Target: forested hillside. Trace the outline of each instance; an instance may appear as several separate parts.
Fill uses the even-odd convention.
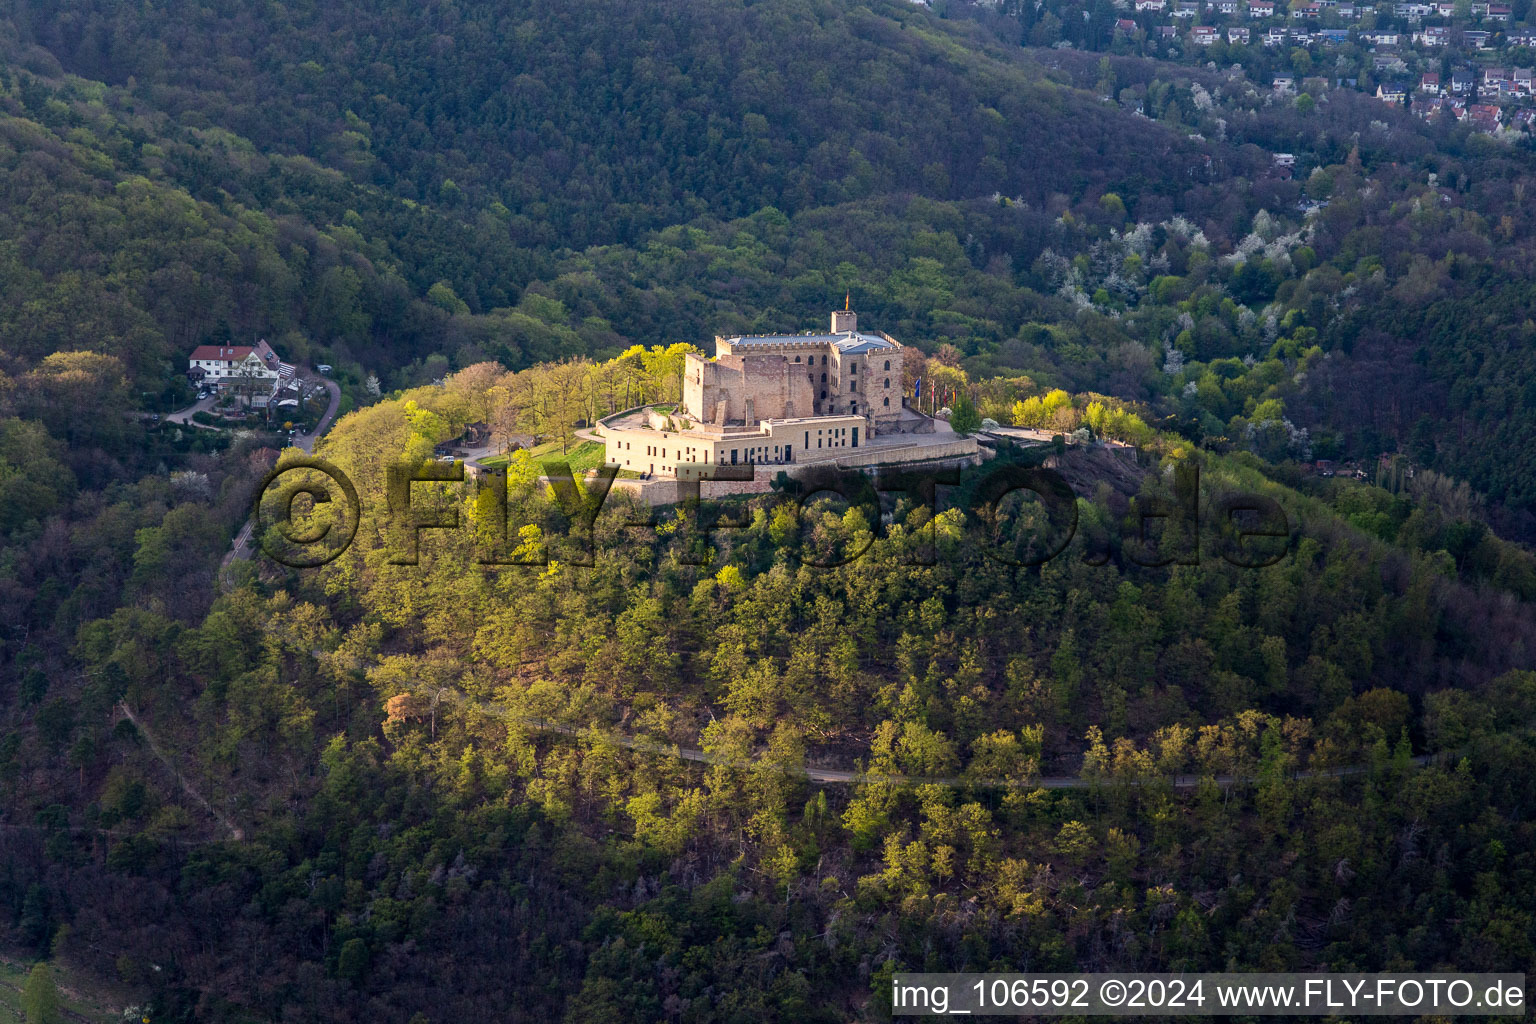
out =
[[[728,219],[771,205],[791,212],[897,192],[922,192],[940,200],[999,192],[1033,198],[1107,188],[1169,196],[1204,147],[1061,94],[1031,65],[986,43],[986,37],[895,4],[855,9],[832,3],[535,3],[524,5],[360,3],[207,7],[171,4],[146,14],[107,4],[80,4],[60,18],[21,2],[11,18],[24,40],[45,46],[71,73],[116,84],[134,81],[134,92],[176,117],[194,115],[251,139],[258,147],[308,153],[404,197],[448,206],[504,204],[513,238],[568,247],[640,240],[644,232],[704,215]]]
[[[801,2],[109,4],[7,0],[0,10],[0,838],[0,932],[24,956],[55,955],[144,997],[157,1020],[839,1021],[883,1018],[884,979],[895,969],[1531,969],[1536,931],[1529,819],[1536,612],[1536,324],[1532,153],[1341,92],[1300,106],[1213,71],[1012,46],[981,26],[901,3]],[[278,443],[271,434],[165,426],[148,417],[188,404],[184,359],[194,345],[266,338],[292,362],[334,364],[346,414],[318,450],[354,475],[375,510],[390,461],[425,458],[472,423],[567,448],[595,417],[640,400],[672,399],[682,353],[718,333],[812,329],[850,292],[861,321],[908,344],[907,373],[963,395],[980,416],[1073,438],[1047,455],[1081,497],[1079,540],[1043,569],[1011,569],[988,556],[987,520],[892,503],[883,522],[827,505],[795,518],[766,496],[737,504],[710,546],[687,524],[609,500],[587,569],[562,544],[570,524],[526,455],[510,459],[509,549],[537,566],[485,566],[495,504],[469,486],[445,494],[463,529],[427,535],[421,567],[389,565],[377,515],[338,562],[298,572],[261,557],[219,568]],[[1126,551],[1137,511],[1196,465],[1210,493],[1258,490],[1283,504],[1291,525],[1280,564],[1245,570],[1212,556],[1191,567],[1144,569]],[[928,782],[811,783],[806,764]],[[868,544],[864,557],[830,570],[801,557]],[[1138,446],[1135,462],[1092,448],[1107,437]]]
[[[332,1020],[525,1019],[839,1020],[880,1014],[881,978],[896,968],[1396,969],[1429,962],[1486,970],[1527,963],[1533,953],[1524,775],[1530,762],[1532,606],[1457,580],[1452,559],[1371,534],[1372,490],[1341,481],[1308,497],[1265,479],[1253,459],[1202,459],[1209,502],[1236,488],[1279,499],[1294,527],[1281,565],[1252,571],[1211,556],[1188,568],[1138,569],[1121,545],[1130,504],[1160,490],[1070,450],[1058,465],[1097,497],[1081,503],[1082,540],[1036,572],[1000,564],[983,525],[947,510],[934,521],[935,564],[912,564],[928,513],[901,502],[879,537],[861,514],[812,505],[800,521],[772,500],[753,499],[699,565],[698,537],[667,512],[646,532],[616,497],[597,524],[595,567],[568,565],[567,523],[524,459],[510,472],[509,514],[523,567],[481,565],[491,528],[484,491],[453,489],[465,528],[425,540],[421,566],[388,565],[379,465],[454,433],[494,381],[478,371],[353,414],[324,448],[360,485],[369,524],[342,558],[314,574],[258,560],[200,623],[130,608],[80,630],[80,721],[29,741],[10,762],[49,774],[47,749],[91,749],[89,787],[54,776],[89,806],[51,809],[12,791],[46,829],[14,845],[22,933],[38,943],[67,921],[58,951],[151,988],[159,1013],[234,1020],[243,1012]],[[213,808],[181,807],[134,729],[107,727],[121,698],[196,775]],[[808,763],[946,781],[814,786],[801,774]],[[1035,789],[1033,779],[1066,771],[1090,782],[1084,790]],[[838,569],[813,566],[848,544],[867,553]],[[1147,447],[1177,464],[1197,456],[1167,438]],[[665,754],[672,744],[704,750],[702,767]],[[650,740],[652,753],[624,748],[613,736]],[[1166,780],[1184,772],[1207,780],[1184,790]]]
[[[491,357],[509,366],[706,338],[716,331],[804,325],[850,289],[868,318],[931,352],[952,344],[974,378],[1015,369],[1043,382],[1114,393],[1201,425],[1192,440],[1228,437],[1233,410],[1187,408],[1188,375],[1160,374],[1170,342],[1202,362],[1213,345],[1179,340],[1223,337],[1250,312],[1259,330],[1213,346],[1224,357],[1264,356],[1282,320],[1315,332],[1330,371],[1286,387],[1287,416],[1324,442],[1318,452],[1368,458],[1395,450],[1474,483],[1502,529],[1529,537],[1536,489],[1530,405],[1504,397],[1525,356],[1496,337],[1527,319],[1517,303],[1532,229],[1525,199],[1530,156],[1463,129],[1426,125],[1349,91],[1304,110],[1259,93],[1248,82],[1141,61],[1007,50],[974,24],[948,24],[906,7],[714,6],[678,13],[667,5],[625,4],[617,21],[564,5],[518,18],[486,5],[442,9],[431,26],[381,6],[136,12],[82,5],[55,19],[18,2],[10,12],[19,37],[8,102],[28,163],[84,146],[68,172],[20,174],[13,183],[18,230],[51,204],[94,258],[61,275],[59,232],[21,234],[7,319],[17,324],[16,356],[47,354],[67,328],[157,377],[138,390],[163,391],[176,353],[199,341],[264,334],[293,356],[337,363],[360,401],[366,377],[405,387]],[[113,223],[175,255],[123,291],[108,282]],[[125,203],[148,187],[182,215],[166,219],[75,213]],[[1448,336],[1433,325],[1491,301],[1508,310],[1497,328]],[[1213,262],[1192,272],[1185,254],[1197,233]],[[1298,177],[1275,172],[1271,152],[1299,154]],[[1191,226],[1169,251],[1159,227],[1178,217]],[[1211,320],[1203,292],[1237,308]],[[341,27],[377,45],[333,45]],[[105,81],[52,80],[59,68]],[[800,102],[828,88],[832,102]]]

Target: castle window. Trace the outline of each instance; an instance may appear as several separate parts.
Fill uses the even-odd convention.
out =
[[[825,400],[827,397],[827,392],[824,388],[821,392],[821,399]]]
[[[855,361],[854,363],[850,363],[849,372],[851,375],[856,374],[857,370],[857,364]]]
[[[821,382],[824,383],[827,381],[827,374],[822,372],[821,378]]]
[[[822,365],[826,365],[828,356],[824,355],[822,357]]]
[[[884,364],[884,369],[889,372],[890,369],[890,361],[886,360]]]
[[[800,356],[796,355],[794,359],[795,364],[796,363],[800,363],[802,361]]]
[[[890,381],[888,377],[884,381],[884,386],[887,390],[890,386]]]
[[[889,398],[885,398],[884,400],[883,398],[883,404],[885,407],[889,407]]]

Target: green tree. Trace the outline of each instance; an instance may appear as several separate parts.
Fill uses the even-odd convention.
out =
[[[359,938],[352,938],[343,943],[338,954],[336,973],[338,977],[353,981],[360,980],[367,970],[370,960],[370,955],[366,940]]]
[[[22,994],[22,1007],[27,1024],[63,1024],[64,1018],[57,986],[51,969],[47,964],[40,962],[34,966],[28,975]]]
[[[975,405],[967,395],[961,394],[956,398],[951,409],[950,426],[959,434],[966,434],[973,433],[981,427],[981,417]]]
[[[460,316],[466,316],[470,314],[469,306],[456,294],[449,282],[445,281],[439,281],[432,285],[427,294],[428,301],[434,305],[453,315]]]

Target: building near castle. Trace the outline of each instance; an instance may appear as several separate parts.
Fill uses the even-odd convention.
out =
[[[226,392],[249,396],[252,405],[263,408],[277,391],[294,380],[296,375],[294,366],[281,361],[277,354],[265,340],[261,339],[253,346],[223,345],[204,345],[196,347],[189,356],[188,378],[198,385],[221,393]]]
[[[906,405],[902,371],[903,345],[885,333],[859,330],[856,313],[846,307],[832,313],[829,332],[716,337],[714,358],[689,354],[684,364],[681,405],[637,408],[606,418],[598,425],[605,442],[607,463],[644,478],[696,479],[708,475],[707,466],[783,467],[835,460],[853,464],[883,461],[873,451],[913,448],[917,438],[897,439],[894,434],[935,434],[935,421]]]

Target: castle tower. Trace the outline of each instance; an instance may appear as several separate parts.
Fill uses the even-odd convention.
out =
[[[831,333],[835,335],[853,332],[857,331],[857,314],[851,311],[850,304],[851,295],[845,297],[845,308],[840,311],[834,310],[831,315]]]

